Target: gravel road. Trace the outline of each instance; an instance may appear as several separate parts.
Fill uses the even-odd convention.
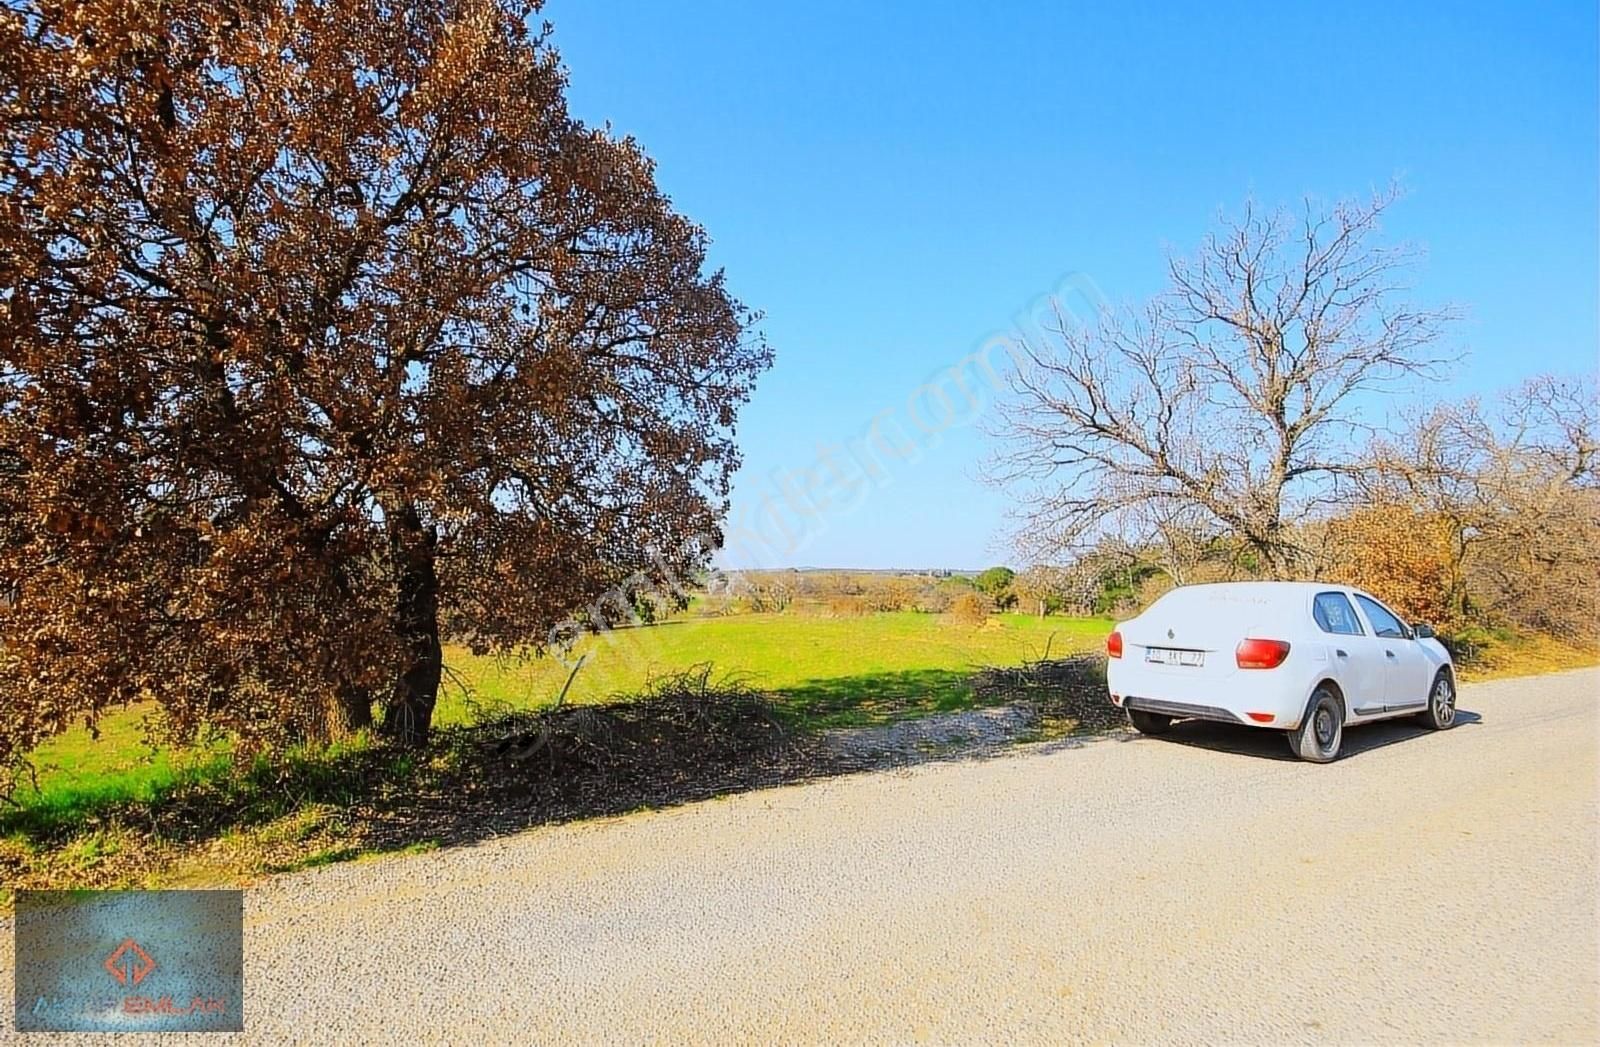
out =
[[[319,1042],[411,1039],[490,1042],[645,1041],[1520,1041],[1593,1042],[1597,1029],[1597,737],[1600,670],[1464,687],[1460,726],[1441,735],[1388,726],[1351,729],[1346,758],[1325,767],[1292,762],[1280,736],[1190,724],[1163,741],[1126,737],[1025,747],[996,758],[941,763],[764,791],[653,813],[538,830],[474,847],[280,877],[248,895],[246,1040]]]

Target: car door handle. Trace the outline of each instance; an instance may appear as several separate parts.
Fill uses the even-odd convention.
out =
[[[1345,650],[1341,649],[1336,649],[1336,656],[1342,658],[1349,658],[1348,654]]]
[[[1387,658],[1391,659],[1395,659],[1396,657],[1395,653],[1391,650],[1386,650],[1385,653]]]

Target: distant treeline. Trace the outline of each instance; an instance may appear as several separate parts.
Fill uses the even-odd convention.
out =
[[[790,612],[834,616],[847,616],[890,611],[979,614],[1015,608],[1018,598],[1013,588],[1014,572],[1004,566],[979,572],[794,569],[741,571],[714,575],[706,580],[704,597],[696,603],[700,613],[713,614]]]

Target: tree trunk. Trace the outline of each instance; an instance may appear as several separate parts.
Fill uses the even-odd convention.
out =
[[[392,696],[386,706],[383,733],[406,747],[419,747],[427,742],[442,672],[442,654],[438,618],[439,591],[436,564],[436,528],[424,527],[414,506],[405,505],[390,516],[389,531],[398,583],[396,629],[406,648],[406,662],[397,679]]]
[[[1283,529],[1279,523],[1273,522],[1268,524],[1261,532],[1246,536],[1246,541],[1252,548],[1258,559],[1260,568],[1270,580],[1291,580],[1296,576],[1292,550],[1284,540]]]
[[[334,735],[341,737],[345,737],[372,726],[372,695],[364,688],[347,685],[341,688],[334,705]]]

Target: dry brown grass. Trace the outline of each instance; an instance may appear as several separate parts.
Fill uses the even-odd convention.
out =
[[[1486,646],[1478,656],[1460,665],[1457,671],[1464,682],[1540,675],[1600,665],[1600,649],[1570,644],[1547,636],[1516,636]]]

